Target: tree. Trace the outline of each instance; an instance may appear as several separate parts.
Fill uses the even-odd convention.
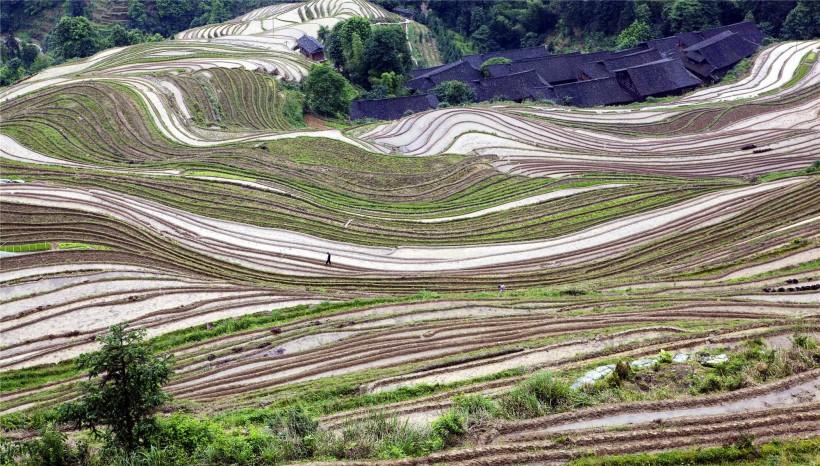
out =
[[[440,102],[445,102],[450,105],[459,105],[469,103],[475,101],[476,96],[474,90],[466,84],[460,81],[454,80],[444,81],[431,90],[436,95]]]
[[[473,33],[471,37],[476,48],[480,52],[485,52],[498,49],[500,47],[493,38],[490,28],[486,25],[482,25]]]
[[[350,104],[355,92],[349,82],[339,73],[326,64],[317,64],[312,67],[304,83],[304,87],[307,103],[311,110],[321,115],[334,116],[347,115],[350,111]]]
[[[402,74],[397,74],[393,71],[382,73],[380,77],[371,77],[370,82],[372,89],[373,95],[379,95],[384,89],[384,95],[381,97],[369,97],[372,98],[382,98],[390,96],[394,97],[400,95],[404,88],[405,78]]]
[[[371,77],[377,77],[383,74],[392,72],[398,75],[406,75],[412,67],[412,59],[404,31],[400,26],[380,26],[374,28],[364,46],[364,65],[367,70],[366,74]]]
[[[62,421],[75,423],[76,428],[90,428],[94,434],[103,437],[111,446],[118,447],[130,452],[147,443],[147,439],[156,426],[152,413],[170,398],[162,389],[173,372],[168,366],[170,356],[154,357],[149,344],[144,341],[146,331],[142,329],[128,332],[126,324],[111,326],[108,334],[98,339],[102,346],[99,351],[81,355],[77,361],[78,367],[88,372],[88,381],[79,382],[80,400],[68,403],[60,407]],[[105,427],[102,433],[96,429],[101,426]]]
[[[644,42],[653,38],[651,27],[646,22],[636,19],[633,23],[619,34],[616,42],[619,49],[627,49],[637,46],[639,43]]]
[[[148,21],[145,6],[141,0],[130,0],[129,6],[127,12],[129,23],[129,27],[142,30],[146,29]]]
[[[12,31],[9,31],[6,36],[5,43],[5,55],[10,59],[19,57],[21,52],[19,45]]]
[[[816,12],[804,2],[801,1],[789,12],[782,26],[781,33],[782,38],[793,40],[808,40],[813,38],[820,33],[820,8],[815,7]]]
[[[99,39],[97,31],[93,24],[86,17],[80,16],[73,17],[63,16],[59,21],[51,34],[51,44],[57,53],[67,59],[78,57],[87,57],[97,52]]]
[[[711,8],[707,8],[697,0],[674,0],[665,10],[666,15],[672,33],[679,33],[705,29],[717,25],[718,22]]]
[[[33,63],[36,59],[40,53],[39,49],[35,45],[30,43],[25,43],[21,49],[20,56],[24,67],[30,68]]]

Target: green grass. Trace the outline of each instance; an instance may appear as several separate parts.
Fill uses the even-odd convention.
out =
[[[52,244],[44,242],[42,243],[38,243],[18,245],[6,245],[0,246],[0,251],[5,252],[32,252],[50,250]]]
[[[804,440],[775,440],[755,446],[740,443],[733,445],[709,448],[693,448],[677,450],[660,453],[594,457],[590,456],[572,461],[568,466],[688,466],[692,465],[715,466],[795,466],[799,465],[812,466],[820,463],[820,438]]]
[[[246,181],[254,182],[258,181],[254,178],[237,175],[229,174],[219,172],[203,170],[189,170],[184,172],[184,175],[189,176],[197,176],[214,177],[230,179]]]

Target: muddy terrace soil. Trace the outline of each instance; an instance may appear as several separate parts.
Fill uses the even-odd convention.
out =
[[[261,416],[303,404],[325,432],[339,433],[384,413],[423,432],[470,393],[496,405],[546,371],[568,386],[595,368],[619,362],[684,354],[688,360],[633,372],[627,390],[611,396],[613,378],[574,393],[593,401],[519,416],[494,416],[437,452],[378,464],[562,464],[585,454],[609,455],[725,445],[750,436],[756,441],[820,437],[820,355],[796,344],[820,337],[820,253],[820,170],[806,170],[820,155],[820,65],[808,58],[820,41],[774,44],[761,51],[749,73],[735,83],[702,88],[677,99],[641,106],[579,110],[539,104],[500,104],[437,109],[389,122],[345,126],[308,116],[305,125],[294,125],[285,111],[289,93],[280,80],[299,81],[311,63],[289,47],[297,37],[353,14],[381,21],[393,14],[360,0],[321,0],[304,4],[268,6],[234,21],[185,31],[174,41],[125,47],[53,68],[0,91],[0,166],[4,177],[26,182],[0,184],[0,423],[3,437],[34,437],[33,421],[50,408],[77,396],[74,357],[97,348],[96,338],[117,321],[146,329],[162,352],[172,353],[175,373],[166,390],[176,398],[163,411],[185,410],[193,416]],[[739,362],[771,371],[766,376],[721,380]],[[708,367],[700,362],[725,352],[728,366]],[[762,354],[775,354],[792,365],[764,362]],[[338,461],[330,464],[373,464],[372,458]],[[703,390],[703,377],[721,379]],[[761,349],[750,363],[749,344]]]

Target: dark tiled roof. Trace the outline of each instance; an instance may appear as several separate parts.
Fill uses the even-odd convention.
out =
[[[763,33],[759,30],[754,22],[750,21],[737,23],[703,31],[702,33],[705,37],[709,38],[719,34],[725,31],[730,31],[739,35],[744,39],[757,45],[761,45],[763,41],[764,37]]]
[[[490,65],[487,68],[492,77],[502,76],[530,70],[535,70],[545,80],[553,85],[577,80],[579,66],[585,63],[601,60],[610,56],[610,52],[597,52],[586,54],[582,54],[576,53],[557,55],[528,60],[516,61],[508,64]]]
[[[521,101],[527,99],[538,99],[542,98],[540,93],[535,93],[533,89],[538,88],[547,87],[548,83],[542,80],[538,74],[532,70],[500,77],[486,78],[476,82],[475,86],[476,98],[477,101],[485,101],[500,98],[506,100]]]
[[[730,31],[725,31],[721,33],[682,50],[686,58],[685,64],[688,68],[700,76],[705,78],[717,71],[725,69],[735,64],[744,58],[752,55],[759,46],[744,39],[740,35]]]
[[[445,66],[447,65],[445,64],[427,68],[412,70],[411,71],[411,78],[416,78],[430,73],[433,71],[440,69]]]
[[[492,52],[464,56],[463,59],[468,62],[476,68],[478,68],[487,60],[491,58],[502,57],[515,61],[525,60],[545,57],[549,55],[549,53],[544,46],[535,46],[537,47],[532,47]]]
[[[612,72],[608,70],[602,61],[586,63],[580,65],[578,69],[578,79],[601,79],[614,76]]]
[[[381,99],[365,100],[356,100],[352,102],[350,119],[355,120],[365,118],[369,118],[381,120],[388,120],[397,119],[403,117],[408,110],[414,113],[425,111],[434,108],[438,107],[438,100],[436,96],[432,94],[424,94],[411,96]]]
[[[473,67],[468,63],[462,60],[455,62],[441,67],[407,81],[406,87],[422,92],[426,92],[433,88],[444,81],[453,80],[457,80],[467,83],[481,79],[483,75],[479,70]]]
[[[562,103],[563,99],[567,97],[571,98],[571,105],[579,107],[588,107],[604,105],[609,105],[629,103],[637,100],[635,95],[631,94],[627,89],[621,86],[615,77],[608,78],[580,81],[573,83],[558,85],[554,87],[557,103]]]
[[[669,37],[658,39],[650,40],[646,43],[649,47],[658,49],[665,56],[680,55],[681,49],[693,46],[697,43],[720,34],[727,31],[733,32],[739,35],[744,39],[754,44],[761,45],[764,37],[762,33],[757,27],[754,22],[742,22],[716,28],[701,31],[684,33]]]
[[[680,93],[700,84],[700,79],[690,73],[679,59],[672,59],[669,58],[650,63],[617,71],[616,76],[622,83],[631,82],[634,89],[641,97],[658,96]]]
[[[657,49],[647,49],[642,51],[603,60],[603,63],[608,71],[612,71],[640,65],[657,61],[663,58]]]
[[[323,51],[323,45],[316,39],[308,35],[304,35],[297,40],[297,45],[307,53],[311,54]]]

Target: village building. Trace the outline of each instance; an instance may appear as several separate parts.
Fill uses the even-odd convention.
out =
[[[350,120],[357,120],[367,118],[382,120],[388,120],[397,119],[412,113],[417,113],[432,109],[437,108],[439,102],[436,96],[432,94],[417,95],[382,99],[358,100],[352,101],[351,108]]]
[[[296,47],[301,54],[317,62],[325,62],[324,45],[315,38],[308,35],[303,35],[297,42]]]
[[[532,47],[464,56],[456,62],[411,72],[411,78],[405,85],[419,95],[417,101],[406,97],[354,103],[357,118],[399,119],[407,111],[415,112],[427,105],[430,91],[443,82],[453,80],[464,82],[473,88],[478,102],[497,100],[525,101],[550,100],[560,104],[581,107],[624,104],[659,97],[686,93],[701,85],[718,81],[741,60],[754,54],[762,44],[763,35],[753,22],[744,22],[702,31],[687,32],[670,37],[648,41],[630,49],[614,52],[571,53],[551,56],[545,47]],[[482,63],[497,57],[507,58],[510,62],[486,66],[487,75],[480,70]],[[386,111],[376,110],[376,104],[391,106]]]

